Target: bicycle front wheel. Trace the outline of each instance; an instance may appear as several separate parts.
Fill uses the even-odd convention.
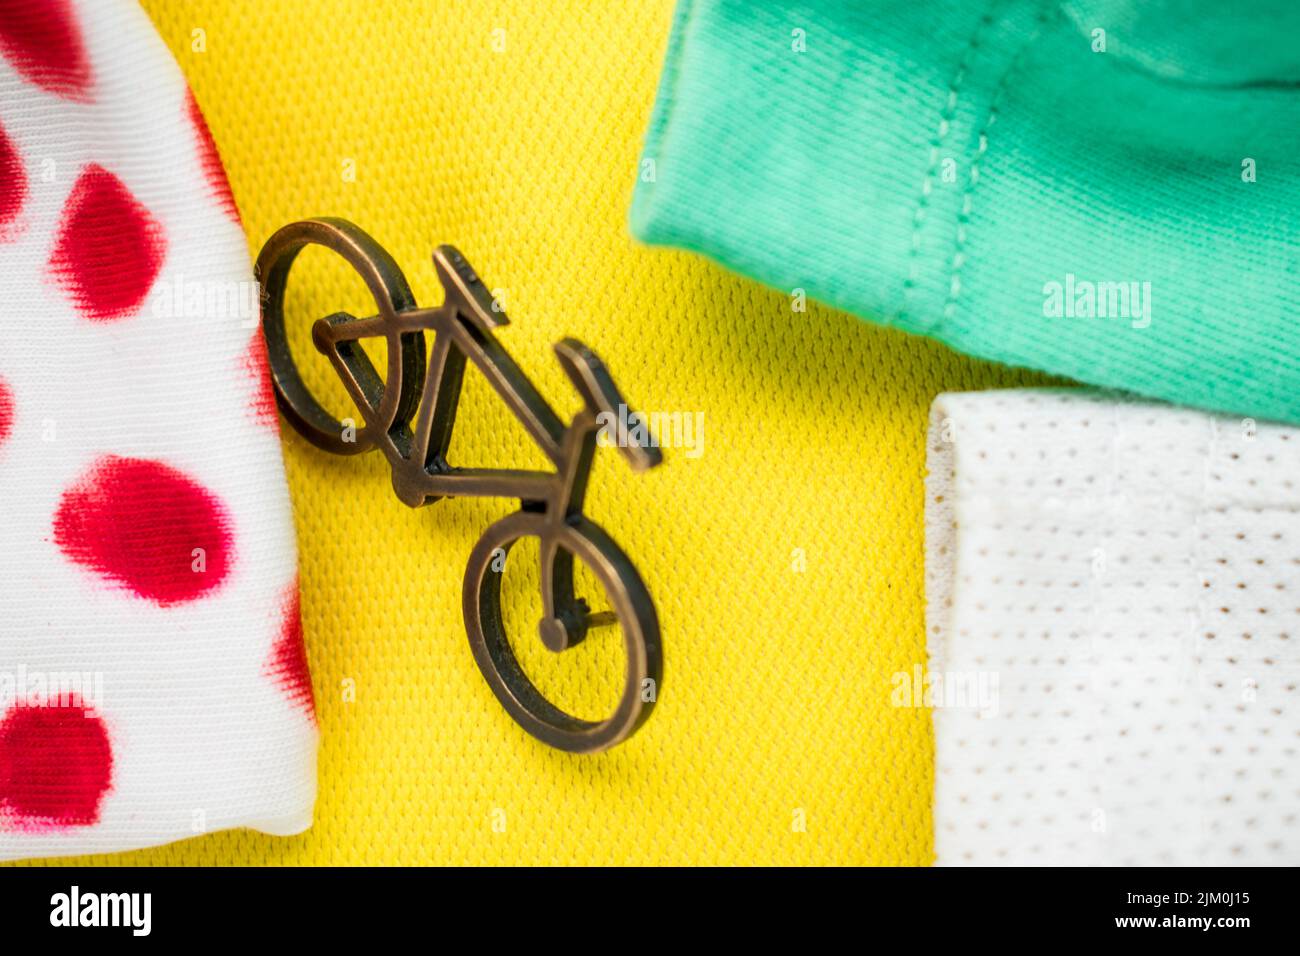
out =
[[[463,594],[464,613],[471,650],[483,676],[504,708],[528,733],[552,747],[575,753],[594,753],[608,749],[629,737],[649,718],[662,684],[662,654],[657,616],[648,591],[630,560],[599,526],[580,516],[557,526],[549,524],[545,515],[520,511],[493,524],[476,545],[467,568]],[[626,662],[621,696],[612,714],[601,720],[585,720],[564,711],[547,699],[525,672],[513,650],[505,626],[501,597],[505,558],[513,545],[528,535],[558,545],[558,549],[587,567],[600,585],[622,632]],[[542,567],[544,578],[554,569]]]

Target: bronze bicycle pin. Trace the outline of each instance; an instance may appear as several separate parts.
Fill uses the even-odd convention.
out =
[[[432,258],[446,297],[438,308],[419,308],[397,263],[372,237],[346,219],[320,218],[296,222],[279,229],[262,247],[255,267],[263,298],[262,325],[277,402],[287,421],[310,442],[328,452],[347,455],[378,448],[389,462],[396,496],[413,508],[445,497],[482,496],[519,499],[521,509],[491,525],[471,552],[464,580],[463,611],[471,650],[483,676],[507,712],[529,733],[551,746],[570,752],[595,753],[618,744],[637,730],[650,715],[662,682],[662,652],[655,605],[634,565],[611,538],[581,512],[602,419],[628,417],[627,406],[601,360],[582,343],[567,337],[553,346],[558,359],[584,403],[567,427],[496,339],[493,330],[509,322],[478,275],[455,247],[439,245]],[[589,629],[617,621],[622,627],[626,654],[624,689],[613,715],[597,722],[570,715],[547,700],[522,670],[505,633],[501,603],[501,576],[493,562],[527,535],[540,539],[543,616],[538,633],[547,648],[559,653],[585,640]],[[340,312],[315,321],[312,342],[330,361],[364,421],[353,433],[326,411],[307,388],[290,354],[283,311],[288,276],[297,254],[314,243],[340,254],[363,278],[379,310],[365,319]],[[447,460],[467,360],[478,368],[554,466],[554,472],[452,467]],[[613,612],[593,612],[588,601],[575,593],[574,558],[588,565],[608,597]],[[648,441],[618,445],[636,471],[661,463],[660,449]],[[360,342],[383,338],[387,347],[387,375],[380,377]],[[432,352],[426,352],[425,331],[433,332]]]

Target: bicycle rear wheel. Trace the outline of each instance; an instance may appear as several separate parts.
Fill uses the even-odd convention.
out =
[[[628,738],[649,718],[662,684],[662,655],[657,616],[648,592],[630,560],[599,526],[581,516],[557,527],[548,525],[545,515],[520,511],[495,523],[485,532],[469,558],[463,593],[464,616],[471,649],[483,676],[507,712],[530,734],[552,747],[575,753],[595,753],[609,748]],[[586,720],[567,713],[548,700],[526,674],[512,648],[504,624],[501,603],[502,572],[494,567],[494,559],[505,555],[516,542],[529,535],[554,540],[562,550],[587,566],[600,584],[622,631],[626,661],[622,694],[612,714],[602,720]]]
[[[267,346],[269,364],[278,406],[295,429],[316,446],[336,454],[355,454],[373,447],[376,437],[413,413],[422,387],[426,362],[423,334],[396,332],[396,312],[415,307],[415,300],[397,263],[374,239],[354,224],[342,219],[322,218],[293,222],[274,233],[261,250],[254,270],[262,289],[262,328]],[[329,413],[307,387],[291,355],[284,315],[284,302],[289,273],[298,254],[309,245],[320,245],[342,256],[364,280],[374,300],[387,347],[387,373],[382,379],[358,345],[348,354],[349,369],[360,382],[364,398],[352,394],[366,425],[346,431],[342,422]],[[340,313],[329,318],[335,327],[357,321]]]

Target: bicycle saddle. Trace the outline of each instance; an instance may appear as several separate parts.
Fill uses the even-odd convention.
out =
[[[443,244],[435,249],[433,257],[436,272],[446,295],[445,303],[456,303],[459,313],[481,331],[485,333],[510,323],[508,317],[464,256],[453,245]]]

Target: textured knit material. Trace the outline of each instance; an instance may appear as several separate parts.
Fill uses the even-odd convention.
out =
[[[939,0],[932,2],[681,0],[640,166],[632,228],[645,241],[697,251],[793,296],[797,290],[871,320],[932,337],[971,354],[1200,407],[1285,421],[1300,422],[1300,282],[1300,115],[1295,46],[1300,8],[1289,0],[1242,7],[1212,3],[1058,2],[1054,0]]]
[[[1012,390],[940,396],[932,410],[926,507],[929,677],[936,743],[934,818],[938,864],[1260,865],[1300,863],[1300,525],[1300,430],[1158,405],[1117,402],[1084,392]]]
[[[6,341],[0,360],[0,483],[5,493],[0,562],[0,859],[134,849],[236,826],[289,835],[309,827],[315,793],[316,733],[299,627],[295,549],[288,492],[256,328],[256,300],[243,233],[203,120],[169,52],[139,7],[124,2],[36,3],[0,2],[0,322]]]
[[[789,299],[694,258],[641,247],[627,237],[626,210],[673,11],[668,3],[447,0],[433,17],[399,2],[145,2],[203,106],[230,176],[253,250],[284,223],[309,215],[343,214],[369,230],[401,263],[421,304],[440,298],[430,254],[435,242],[454,241],[505,300],[512,321],[499,338],[564,414],[580,407],[549,346],[568,334],[592,344],[636,407],[705,414],[703,454],[667,447],[665,466],[637,477],[611,449],[598,453],[587,510],[629,553],[656,599],[665,645],[665,684],[653,717],[632,740],[597,758],[563,755],[528,738],[503,710],[475,667],[464,633],[460,587],[468,554],[490,521],[513,508],[505,501],[444,501],[414,513],[396,501],[381,459],[330,457],[283,430],[301,561],[303,619],[321,723],[320,794],[312,830],[288,841],[234,831],[121,858],[130,863],[474,863],[925,864],[931,857],[932,740],[927,713],[889,707],[890,676],[924,660],[922,483],[927,409],[936,393],[1024,382],[1024,376],[964,359],[931,343],[872,327],[818,305],[792,314]],[[619,660],[597,639],[556,657],[521,639],[531,673],[557,701],[596,711],[617,693]],[[452,457],[468,464],[543,463],[480,378],[468,374]],[[367,303],[341,263],[309,249],[290,281],[288,313],[299,355],[311,357],[308,330],[315,317]],[[343,415],[347,402],[320,358],[309,379]],[[537,616],[522,586],[510,606],[521,629]]]

